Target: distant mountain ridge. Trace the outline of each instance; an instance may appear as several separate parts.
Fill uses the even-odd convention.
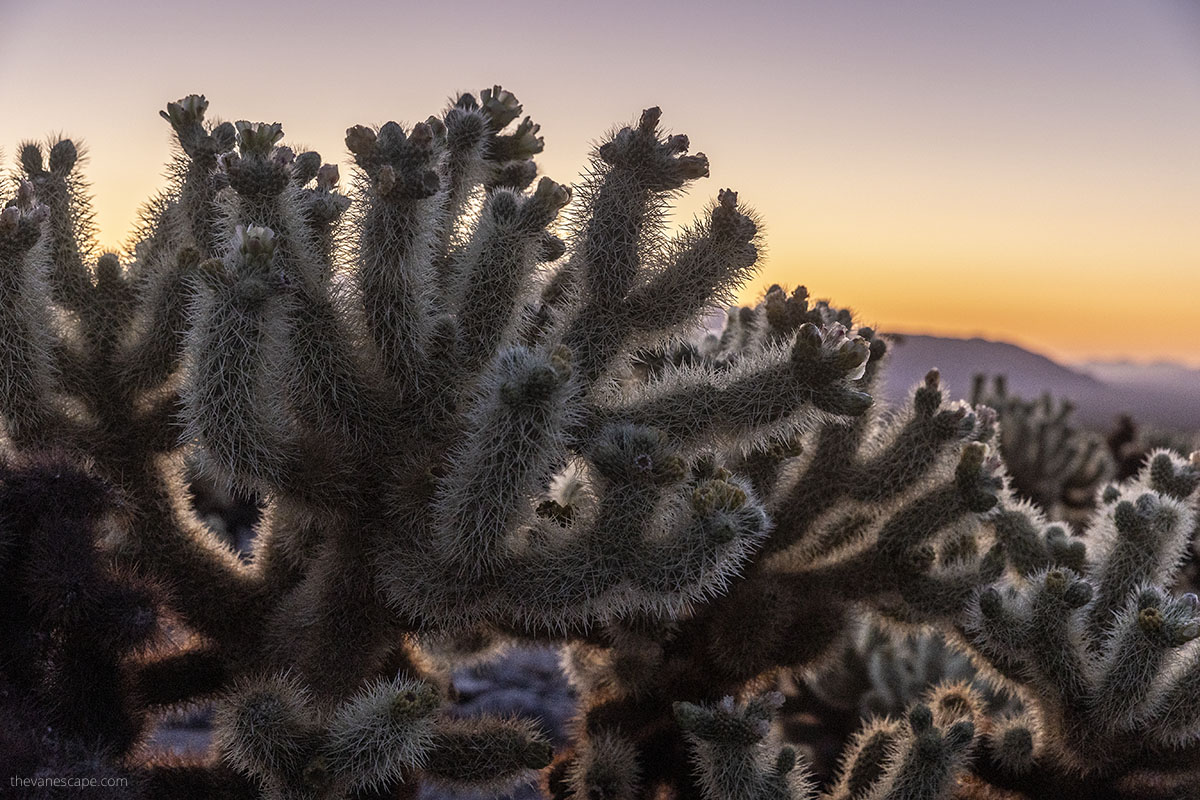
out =
[[[1140,364],[1123,361],[1107,362],[1097,361],[1085,363],[1082,367],[1087,373],[1102,381],[1112,384],[1150,386],[1179,389],[1196,393],[1200,397],[1200,368],[1193,368],[1167,362]]]
[[[1107,429],[1118,415],[1128,413],[1138,422],[1184,430],[1200,430],[1200,370],[1169,364],[1140,365],[1127,363],[1097,362],[1076,368],[1065,366],[1047,357],[1012,344],[976,338],[960,339],[905,333],[891,347],[882,390],[883,398],[892,403],[902,402],[930,368],[938,367],[952,397],[969,397],[974,374],[1006,375],[1010,392],[1031,399],[1047,391],[1069,399],[1076,405],[1078,418],[1084,424]]]

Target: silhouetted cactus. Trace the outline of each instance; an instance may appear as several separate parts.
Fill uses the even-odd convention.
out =
[[[1004,708],[1012,699],[1004,693],[997,693],[989,682],[981,678],[968,656],[949,642],[946,636],[936,629],[918,632],[899,632],[880,622],[866,620],[835,656],[805,677],[805,686],[825,702],[837,707],[851,709],[864,718],[872,716],[897,716],[914,703],[931,687],[940,683],[961,681],[970,683],[997,708]]]
[[[1091,531],[1076,541],[1011,496],[996,449],[996,412],[948,401],[935,370],[896,413],[875,409],[869,394],[887,345],[848,313],[773,286],[758,307],[732,310],[722,334],[688,342],[705,310],[725,305],[754,267],[760,244],[756,218],[726,189],[693,225],[668,239],[662,220],[670,199],[709,169],[684,136],[663,134],[657,108],[603,142],[574,190],[537,175],[538,130],[512,95],[496,86],[414,126],[350,127],[345,140],[357,166],[352,194],[341,194],[337,168],[284,146],[280,124],[206,122],[206,99],[190,95],[163,112],[180,145],[169,188],[149,204],[130,258],[91,252],[74,144],[24,145],[17,194],[0,215],[0,412],[15,457],[41,465],[51,452],[89,469],[121,513],[77,512],[94,479],[56,513],[75,513],[91,571],[127,588],[152,583],[169,589],[152,604],[196,644],[135,663],[91,643],[102,622],[62,629],[61,638],[107,669],[105,687],[140,686],[127,717],[116,717],[102,692],[92,709],[106,724],[133,721],[90,759],[125,773],[143,797],[412,798],[423,783],[501,793],[541,770],[553,797],[595,800],[797,798],[812,794],[806,767],[775,736],[776,697],[762,692],[780,673],[825,664],[865,612],[903,630],[933,625],[971,652],[977,665],[1021,694],[1025,708],[994,720],[966,684],[945,684],[907,705],[906,721],[876,721],[858,737],[830,797],[945,798],[972,786],[1142,787],[1180,778],[1197,747],[1195,683],[1178,666],[1196,658],[1195,599],[1170,597],[1166,587],[1194,519],[1196,468],[1157,455],[1138,483],[1116,488]],[[554,755],[544,733],[525,721],[447,714],[449,662],[515,639],[561,644],[582,704],[572,746]],[[127,755],[154,711],[218,696],[214,760],[157,762]],[[195,517],[183,478],[187,455],[206,479],[264,500],[251,555],[244,561]],[[54,563],[53,535],[12,546],[53,581],[76,566]],[[38,628],[36,603],[19,600],[13,625]],[[27,715],[37,692],[24,686],[14,708]],[[37,658],[23,655],[5,663],[5,680]],[[1104,719],[1101,737],[1084,742],[1079,731]]]
[[[145,792],[144,774],[157,768],[131,769],[126,764],[158,711],[218,692],[226,677],[222,662],[203,642],[180,639],[164,609],[165,592],[158,586],[108,562],[101,544],[109,526],[124,524],[125,505],[110,488],[65,457],[30,456],[0,464],[0,765],[5,775],[5,796],[47,797],[82,787],[102,798],[127,797]],[[237,777],[218,768],[210,773],[217,782],[249,789]],[[58,785],[36,783],[48,779],[59,781]]]
[[[1107,433],[1105,439],[1110,455],[1116,467],[1114,478],[1118,480],[1126,480],[1132,477],[1140,470],[1150,453],[1156,450],[1165,449],[1184,455],[1200,449],[1200,436],[1193,432],[1185,432],[1138,425],[1130,415],[1121,415]]]
[[[1053,518],[1082,524],[1093,507],[1098,487],[1116,474],[1115,464],[1101,436],[1076,428],[1071,419],[1074,408],[1070,401],[1060,398],[1057,402],[1047,393],[1034,402],[1008,394],[1007,383],[1003,376],[995,376],[989,391],[984,375],[976,375],[970,402],[989,406],[999,413],[1001,450],[1014,492],[1032,502]]]
[[[695,227],[664,248],[655,234],[668,197],[707,170],[705,157],[687,155],[687,137],[659,135],[657,109],[601,147],[573,215],[571,256],[561,269],[547,268],[568,249],[548,229],[572,191],[545,178],[529,193],[541,140],[513,96],[497,87],[412,127],[351,128],[346,140],[360,170],[352,233],[338,223],[350,200],[337,192],[337,170],[280,145],[281,126],[244,122],[209,126],[204,97],[186,97],[163,112],[181,144],[172,186],[148,206],[131,262],[106,253],[92,266],[73,144],[63,139],[52,146],[47,169],[37,145],[23,146],[21,191],[4,215],[6,425],[14,446],[33,453],[56,447],[87,459],[122,497],[128,522],[107,533],[106,552],[117,565],[171,586],[170,606],[219,658],[225,690],[217,737],[226,761],[270,796],[394,792],[414,778],[502,787],[549,760],[545,741],[527,725],[444,719],[417,639],[490,629],[533,637],[563,636],[626,613],[680,614],[727,583],[766,532],[768,521],[748,484],[696,461],[696,445],[718,434],[738,437],[764,428],[796,429],[821,416],[866,354],[824,366],[825,349],[779,349],[742,368],[733,386],[698,375],[634,405],[605,389],[632,346],[659,341],[732,292],[756,261],[756,226],[729,191]],[[268,499],[251,563],[243,564],[196,521],[183,501],[180,440],[198,447],[207,474]],[[556,474],[571,465],[590,503],[568,520],[536,513]],[[211,788],[213,776],[185,766],[148,773],[151,786]],[[758,406],[741,403],[741,393],[764,382]]]

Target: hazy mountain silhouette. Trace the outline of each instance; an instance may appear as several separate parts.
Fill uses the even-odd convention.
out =
[[[932,366],[939,369],[952,397],[968,397],[975,373],[1006,374],[1010,393],[1032,398],[1047,392],[1068,398],[1076,405],[1079,421],[1094,427],[1107,428],[1118,415],[1128,413],[1141,423],[1187,430],[1200,429],[1200,371],[1173,364],[1094,363],[1079,367],[1067,367],[1044,356],[1009,343],[975,339],[959,339],[906,334],[892,347],[883,387],[884,397],[892,403],[902,400]]]
[[[1088,362],[1081,366],[1084,371],[1104,382],[1117,385],[1126,385],[1149,386],[1190,393],[1200,400],[1200,369],[1186,367],[1168,362],[1159,362],[1147,364],[1139,364],[1121,361],[1115,362]]]

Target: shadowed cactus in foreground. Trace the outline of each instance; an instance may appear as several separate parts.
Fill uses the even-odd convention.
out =
[[[709,169],[684,136],[663,133],[657,108],[603,142],[576,188],[537,178],[538,128],[499,86],[418,124],[350,127],[345,141],[357,164],[351,193],[342,194],[337,168],[285,146],[279,124],[207,122],[205,98],[190,95],[163,112],[180,144],[169,187],[149,204],[127,258],[92,253],[74,144],[23,145],[15,196],[0,216],[0,399],[10,451],[34,465],[65,458],[107,485],[78,527],[95,575],[156,588],[138,608],[139,619],[166,619],[186,646],[87,651],[84,629],[136,612],[117,602],[89,604],[70,625],[43,619],[32,601],[14,605],[18,628],[44,629],[110,667],[105,686],[131,686],[121,710],[136,726],[101,726],[88,742],[67,727],[13,772],[61,765],[65,752],[126,777],[142,797],[412,797],[422,785],[471,788],[498,795],[542,772],[547,792],[565,800],[804,798],[814,791],[802,758],[776,738],[777,697],[762,692],[779,673],[824,664],[865,612],[898,627],[937,626],[1022,698],[1025,717],[992,721],[967,685],[945,685],[859,734],[828,797],[963,798],[982,785],[1024,790],[1032,783],[1134,793],[1188,779],[1200,734],[1187,665],[1197,658],[1194,601],[1164,592],[1194,518],[1196,469],[1166,455],[1113,495],[1089,535],[1076,541],[1009,496],[995,448],[995,413],[947,401],[935,371],[896,414],[874,410],[869,393],[887,346],[846,312],[773,288],[757,308],[734,309],[721,336],[688,342],[703,312],[726,303],[756,265],[759,225],[728,189],[694,224],[668,239],[662,223],[672,197]],[[450,716],[448,667],[510,640],[559,643],[583,703],[572,746],[558,753],[529,721]],[[187,453],[209,479],[265,498],[251,560],[241,562],[190,511],[182,476]],[[201,762],[157,759],[136,748],[144,719],[164,709],[216,698],[215,753]],[[5,716],[26,719],[57,692],[48,667],[5,698]],[[22,544],[16,539],[49,575],[61,568],[46,549]],[[54,653],[8,657],[6,673]],[[1105,719],[1102,736],[1078,736]]]

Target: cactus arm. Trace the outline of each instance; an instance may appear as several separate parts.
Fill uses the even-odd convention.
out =
[[[0,211],[0,388],[0,411],[4,416],[8,434],[17,441],[30,444],[43,441],[62,420],[51,404],[50,396],[56,382],[53,355],[59,344],[51,334],[48,313],[49,288],[39,278],[42,263],[49,257],[43,232],[51,210],[36,200],[32,184],[23,181],[15,201]]]
[[[418,123],[408,135],[396,122],[389,122],[376,131],[359,125],[348,130],[346,141],[359,169],[360,233],[356,246],[357,279],[369,334],[374,344],[383,374],[405,394],[422,391],[418,382],[436,314],[441,311],[436,273],[431,262],[435,246],[440,180],[434,168],[434,132],[427,123]]]
[[[571,196],[570,189],[543,178],[532,196],[522,197],[508,190],[498,190],[487,197],[475,232],[460,256],[454,290],[459,299],[456,305],[459,333],[459,357],[462,371],[473,375],[494,353],[496,343],[505,339],[506,328],[513,317],[521,291],[537,263],[543,259],[543,237],[545,230]]]

